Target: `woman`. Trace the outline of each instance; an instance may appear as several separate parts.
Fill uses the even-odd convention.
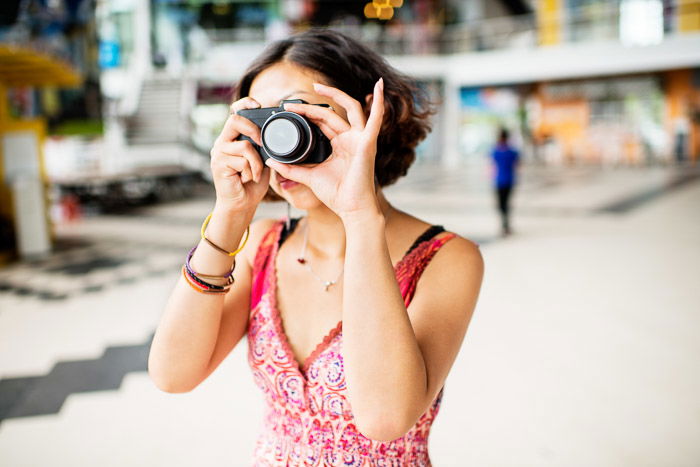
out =
[[[248,339],[250,367],[268,405],[264,430],[256,443],[254,465],[430,465],[427,449],[428,431],[439,407],[443,384],[463,340],[479,292],[484,264],[475,244],[430,225],[392,207],[381,189],[405,174],[414,157],[414,147],[428,132],[422,98],[407,78],[398,73],[374,52],[338,32],[313,30],[274,44],[249,68],[238,85],[231,113],[210,154],[217,201],[200,240],[171,296],[153,341],[149,362],[150,375],[160,389],[170,392],[189,392],[211,374],[245,334]],[[310,104],[329,104],[331,108],[297,103],[286,107],[315,123],[331,141],[332,156],[315,166],[281,164],[270,159],[264,164],[251,142],[238,139],[243,134],[260,145],[260,128],[235,112],[244,109],[278,106],[283,99],[302,99]],[[298,223],[263,219],[249,224],[268,190],[307,214]],[[234,284],[226,277],[233,267]]]

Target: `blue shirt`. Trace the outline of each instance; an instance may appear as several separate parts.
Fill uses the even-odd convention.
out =
[[[516,167],[519,159],[519,155],[517,151],[506,144],[499,144],[493,149],[492,156],[495,166],[495,183],[497,187],[501,187],[505,186],[514,185],[516,181],[515,167]]]

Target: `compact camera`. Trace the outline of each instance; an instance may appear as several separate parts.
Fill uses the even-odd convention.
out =
[[[286,103],[304,104],[308,103],[300,99],[283,100],[278,107],[239,110],[237,114],[247,118],[261,128],[261,134],[262,148],[245,135],[239,136],[238,140],[247,140],[251,142],[264,161],[270,158],[282,163],[291,164],[298,164],[319,163],[324,161],[331,155],[331,147],[329,139],[323,134],[320,128],[299,114],[283,109]],[[325,107],[331,107],[326,104],[314,104]]]

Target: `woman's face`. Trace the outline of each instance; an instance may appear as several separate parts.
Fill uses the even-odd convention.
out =
[[[337,113],[347,120],[346,111],[328,97],[318,95],[314,90],[313,83],[318,82],[325,84],[329,84],[323,76],[310,70],[288,62],[280,62],[269,67],[257,75],[251,84],[249,96],[259,103],[261,107],[277,107],[283,99],[302,99],[310,104],[330,104]],[[273,190],[296,208],[306,210],[318,207],[322,204],[309,187],[283,178],[273,170],[271,175],[270,184]]]

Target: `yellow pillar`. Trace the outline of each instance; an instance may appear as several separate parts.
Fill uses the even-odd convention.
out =
[[[11,188],[6,184],[3,155],[1,145],[0,147],[0,216],[4,217],[8,219],[13,219],[13,214]],[[7,96],[7,89],[0,81],[0,141],[5,130],[7,130],[7,125],[9,122],[9,112]],[[4,249],[1,245],[0,247],[0,252]]]
[[[11,187],[6,183],[5,178],[4,159],[1,145],[0,147],[0,217],[12,221],[14,218],[14,214]],[[9,112],[7,96],[7,88],[0,82],[0,142],[9,120]],[[0,245],[0,265],[6,262],[14,256],[14,249],[11,249],[9,245]]]
[[[1,123],[9,119],[9,111],[7,97],[7,89],[0,81],[0,123]]]
[[[537,5],[538,41],[540,46],[555,45],[562,42],[562,0],[538,0]]]
[[[696,0],[678,0],[678,32],[695,32],[700,31],[700,1]]]

